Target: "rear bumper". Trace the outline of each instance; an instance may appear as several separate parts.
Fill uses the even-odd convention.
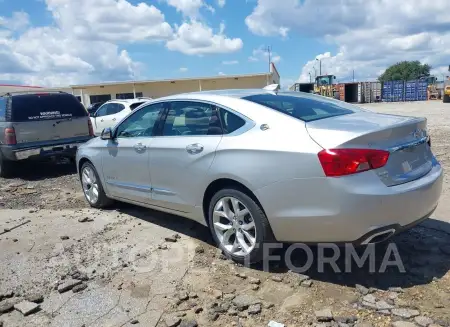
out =
[[[396,186],[388,187],[382,183],[374,171],[370,171],[341,178],[318,178],[290,180],[273,184],[260,189],[255,192],[267,215],[276,239],[282,242],[303,242],[307,243],[328,242],[338,243],[349,242],[362,244],[366,240],[379,232],[393,230],[393,234],[408,228],[422,219],[427,218],[437,206],[441,194],[443,181],[443,170],[438,162],[434,160],[432,169],[428,174],[417,180]]]
[[[3,155],[6,159],[14,161],[37,158],[42,158],[54,156],[75,156],[78,147],[87,141],[91,139],[91,137],[87,138],[72,140],[66,140],[62,142],[55,142],[51,143],[47,142],[39,144],[35,144],[31,146],[16,146],[3,146],[1,149]]]

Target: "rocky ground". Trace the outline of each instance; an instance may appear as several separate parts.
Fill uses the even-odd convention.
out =
[[[315,261],[308,271],[299,273],[288,268],[286,260],[273,260],[266,270],[264,266],[243,267],[227,260],[216,250],[206,228],[181,218],[119,203],[109,210],[92,210],[84,201],[74,168],[69,162],[28,165],[16,178],[0,181],[0,327],[23,326],[87,327],[94,326],[154,326],[158,327],[187,326],[293,327],[312,326],[404,326],[450,326],[450,193],[447,183],[444,189],[441,203],[431,219],[393,239],[405,269],[403,273],[395,267],[388,267],[384,273],[380,271],[388,245],[376,248],[373,273],[369,263],[361,267],[352,266],[351,272],[335,272],[328,264],[322,272]],[[393,109],[393,104],[372,106],[376,110],[428,116],[434,151],[446,169],[450,164],[448,154],[449,130],[443,118],[449,115],[437,102],[417,107],[402,105]],[[304,253],[294,251],[293,262],[299,268],[307,259]],[[342,256],[337,262],[338,269],[345,271],[346,259]],[[274,253],[284,258],[288,250],[286,246]],[[313,248],[313,257],[317,258],[320,249]]]

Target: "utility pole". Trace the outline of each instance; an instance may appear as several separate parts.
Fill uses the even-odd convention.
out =
[[[268,55],[269,67],[269,71],[270,73],[271,65],[271,58],[272,50],[272,46],[268,45],[270,46],[268,46],[264,49],[267,53]]]
[[[316,58],[316,61],[319,61],[319,76],[323,75],[322,74],[321,67],[321,59]]]
[[[312,81],[311,72],[309,72],[309,81],[311,84]]]

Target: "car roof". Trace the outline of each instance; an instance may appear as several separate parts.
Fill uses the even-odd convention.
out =
[[[131,104],[148,101],[152,100],[149,98],[136,98],[134,99],[115,99],[109,100],[106,102],[104,103],[116,103],[114,102],[120,103]]]
[[[173,95],[158,99],[156,100],[167,100],[185,98],[201,100],[211,100],[211,98],[215,96],[222,97],[228,97],[241,99],[246,97],[259,95],[292,96],[304,98],[312,98],[317,99],[321,97],[310,93],[289,91],[280,92],[276,92],[268,90],[260,89],[226,89],[224,90],[213,90],[194,92],[185,93]]]

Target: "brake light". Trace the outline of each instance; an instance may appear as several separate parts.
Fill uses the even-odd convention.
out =
[[[91,120],[90,121],[90,117],[88,120],[88,124],[89,134],[91,136],[95,136]]]
[[[384,166],[387,162],[389,157],[389,151],[370,149],[329,149],[327,150],[323,150],[318,153],[319,160],[326,176],[330,177],[334,177],[348,175],[379,168]]]
[[[5,138],[5,144],[8,145],[16,145],[17,143],[16,137],[15,130],[14,128],[5,128],[4,132]]]

